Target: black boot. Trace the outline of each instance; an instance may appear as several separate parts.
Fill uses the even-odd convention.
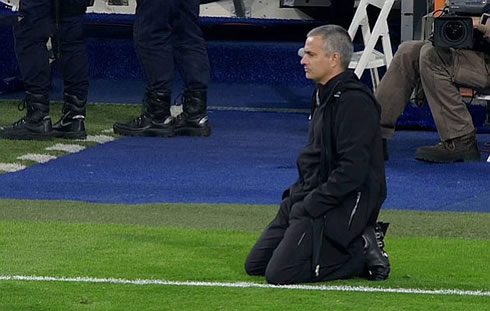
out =
[[[211,128],[208,120],[207,111],[207,96],[206,91],[197,90],[199,91],[185,91],[183,96],[183,111],[177,118],[175,126],[175,135],[200,136],[208,137],[211,133]]]
[[[0,127],[0,138],[18,140],[48,140],[52,138],[52,127],[51,120],[49,116],[49,102],[47,96],[39,94],[33,94],[27,91],[25,99],[19,107],[19,110],[27,110],[26,116],[9,126]]]
[[[53,125],[53,136],[55,137],[73,139],[85,139],[87,135],[86,134],[85,125],[86,105],[87,99],[81,99],[74,95],[64,93],[64,104],[62,109],[63,115],[61,119]]]
[[[474,131],[463,136],[441,142],[433,146],[426,146],[418,148],[415,155],[415,159],[428,162],[439,163],[466,162],[478,162],[481,158],[477,143],[475,132]]]
[[[364,248],[366,259],[367,276],[369,280],[378,281],[386,280],[388,278],[390,271],[390,263],[388,258],[388,254],[384,251],[384,237],[389,224],[387,223],[377,223],[376,227],[368,226],[365,230],[362,235],[365,243]]]
[[[116,122],[113,127],[115,133],[117,134],[129,136],[156,136],[167,137],[174,136],[174,130],[175,120],[170,113],[170,108],[171,96],[170,92],[147,92],[144,102],[144,113],[135,119],[128,122]]]

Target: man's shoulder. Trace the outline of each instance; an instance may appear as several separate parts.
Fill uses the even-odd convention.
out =
[[[368,101],[375,101],[374,95],[371,89],[364,84],[360,81],[347,81],[341,84],[338,89],[337,96],[340,97],[343,101],[355,98],[361,99],[362,98]]]
[[[354,111],[361,113],[366,113],[370,111],[376,114],[379,114],[380,110],[379,106],[371,89],[360,81],[350,81],[343,84],[339,90],[338,95],[337,93],[339,104],[339,109],[350,113]]]
[[[360,92],[365,93],[369,96],[372,95],[372,91],[367,87],[367,85],[360,81],[353,71],[349,70],[343,73],[341,79],[338,83],[335,89],[338,94]]]

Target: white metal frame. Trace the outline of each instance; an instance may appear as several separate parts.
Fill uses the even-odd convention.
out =
[[[387,18],[394,4],[395,0],[361,0],[357,8],[352,22],[348,30],[349,34],[353,40],[360,27],[364,46],[364,50],[355,52],[349,65],[349,69],[354,69],[355,74],[360,78],[366,68],[370,70],[374,90],[378,86],[380,81],[379,77],[378,68],[385,66],[388,68],[393,58],[392,48],[389,33]],[[367,12],[368,5],[376,6],[381,10],[371,32]],[[382,52],[375,49],[375,47],[380,38],[382,45]]]

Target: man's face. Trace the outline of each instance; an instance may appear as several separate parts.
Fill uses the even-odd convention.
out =
[[[304,67],[306,78],[314,81],[321,84],[326,84],[334,74],[333,75],[335,64],[332,55],[328,56],[325,53],[322,47],[324,41],[322,37],[318,36],[312,36],[307,38],[305,43],[304,50],[304,55],[301,60],[301,63]]]

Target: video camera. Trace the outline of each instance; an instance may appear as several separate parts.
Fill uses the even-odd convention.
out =
[[[490,6],[490,0],[451,0],[450,2],[449,9],[450,13],[456,15],[461,15],[478,16],[482,14],[487,6]]]
[[[434,19],[433,45],[437,47],[465,49],[473,49],[476,41],[481,39],[481,33],[474,29],[472,16],[480,16],[486,10],[490,8],[490,0],[451,0],[447,13]],[[488,15],[484,13],[483,17],[488,17]],[[483,25],[486,21],[482,19]]]

